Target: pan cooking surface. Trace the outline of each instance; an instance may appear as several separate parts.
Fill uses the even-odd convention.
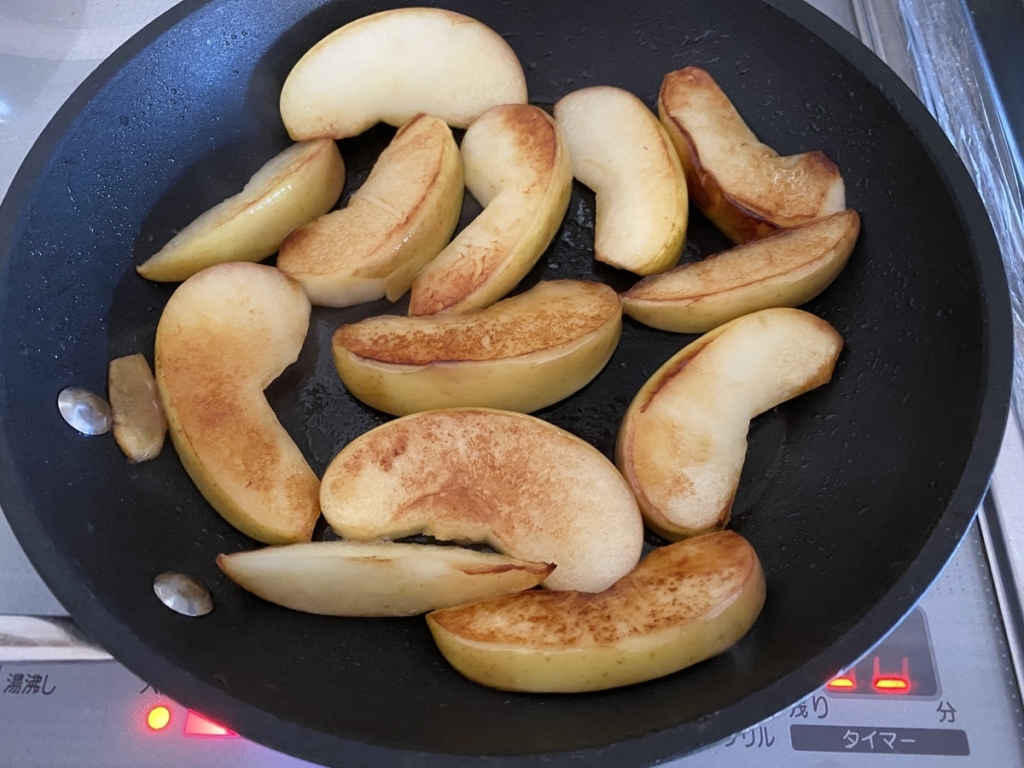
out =
[[[708,68],[760,138],[784,155],[822,148],[845,174],[848,203],[864,217],[860,242],[837,282],[805,308],[833,323],[847,341],[832,383],[755,419],[732,524],[756,549],[766,570],[769,601],[750,634],[724,655],[662,680],[608,692],[571,696],[516,695],[482,688],[458,676],[437,653],[422,619],[343,620],[294,613],[263,602],[232,585],[214,565],[214,555],[256,546],[217,516],[190,482],[171,446],[155,461],[132,468],[110,438],[85,438],[68,429],[55,408],[57,392],[72,384],[103,392],[109,358],[141,351],[151,356],[157,319],[174,286],[145,282],[133,270],[184,225],[240,187],[259,166],[288,143],[277,112],[278,91],[292,64],[318,39],[349,20],[386,7],[372,2],[237,0],[180,6],[138,35],[99,69],[59,113],[26,162],[0,212],[0,376],[0,503],[32,561],[77,621],[124,664],[174,698],[274,748],[333,765],[381,764],[403,749],[410,764],[475,763],[485,754],[516,764],[542,752],[563,763],[583,752],[591,764],[643,764],[709,743],[772,714],[808,692],[872,645],[915,603],[955,548],[982,496],[1005,423],[1011,351],[1005,284],[997,247],[968,176],[923,108],[881,63],[817,13],[796,2],[568,3],[450,3],[505,35],[525,67],[532,101],[547,106],[576,88],[603,83],[627,88],[653,106],[663,73],[691,64]],[[344,310],[316,309],[300,360],[267,390],[277,414],[319,474],[344,444],[386,418],[349,397],[332,368],[329,339],[338,324],[396,309],[383,302]],[[617,426],[630,400],[649,375],[694,337],[649,330],[626,317],[620,346],[601,376],[581,392],[537,415],[581,436],[612,457]],[[583,277],[626,289],[635,279],[592,261],[593,196],[578,185],[557,239],[519,290],[545,279]],[[152,577],[168,569],[198,577],[214,593],[217,609],[199,621],[172,614],[152,596]],[[380,127],[340,144],[349,172],[345,196],[360,185],[394,129]],[[728,247],[724,237],[693,211],[685,259],[697,259]]]

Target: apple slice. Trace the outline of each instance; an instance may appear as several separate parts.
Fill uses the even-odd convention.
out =
[[[108,395],[110,404],[114,438],[131,463],[135,464],[153,459],[161,453],[167,430],[167,424],[153,374],[144,356],[140,353],[111,360],[108,370]]]
[[[233,526],[263,543],[288,543],[309,539],[319,514],[319,482],[288,433],[284,430],[263,394],[265,388],[298,358],[308,327],[310,303],[299,285],[270,266],[238,262],[211,267],[186,280],[171,296],[157,325],[155,358],[156,378],[173,443],[186,470],[211,505]]]
[[[462,165],[458,147],[448,126],[438,118],[419,115],[404,125],[381,155],[363,186],[352,195],[346,208],[330,213],[291,233],[282,246],[276,263],[279,270],[300,282],[314,305],[342,307],[383,298],[395,301],[408,290],[417,272],[446,246],[458,222],[463,198]]]
[[[141,277],[155,281],[181,281],[210,266],[231,261],[259,261],[275,253],[292,230],[310,222],[330,210],[341,195],[345,177],[345,168],[336,144],[328,139],[292,145],[262,166],[239,193],[208,210],[179,232],[159,251],[136,268]]]
[[[562,98],[554,107],[555,118],[565,137],[575,178],[593,190],[596,196],[595,259],[613,266],[643,275],[664,271],[677,263],[683,250],[688,218],[688,198],[685,177],[678,157],[665,130],[652,113],[636,96],[622,89],[606,86],[596,86],[576,91]]]
[[[860,221],[857,211],[848,210],[796,227],[786,229],[696,262],[685,264],[665,273],[645,278],[622,295],[624,312],[638,321],[658,329],[683,333],[703,333],[725,322],[762,309],[777,307],[796,307],[809,301],[828,287],[847,263],[859,235]]]
[[[782,158],[771,148],[759,142],[726,96],[708,73],[698,67],[688,67],[665,75],[658,100],[659,115],[677,151],[686,175],[690,197],[700,210],[734,242],[741,243],[770,234],[779,228],[799,225],[843,210],[846,206],[843,179],[836,165],[820,150]]]
[[[529,271],[553,239],[568,207],[572,181],[571,161],[557,125],[544,111],[530,105],[502,105],[487,111],[466,130],[461,149],[466,187],[485,209],[413,281],[409,315],[456,313],[484,308],[505,296]]]
[[[749,422],[756,415],[828,382],[842,347],[842,338],[827,322],[801,310],[778,308],[763,310],[720,326],[671,357],[642,387],[627,410],[617,438],[617,464],[636,496],[647,525],[666,538],[676,539],[726,526],[746,453]]]
[[[531,290],[483,309],[461,315],[435,315],[423,317],[380,316],[340,327],[332,339],[336,368],[347,389],[366,404],[391,414],[402,415],[440,408],[474,405],[529,413],[564,399],[590,382],[611,358],[621,334],[621,303],[612,288],[595,282],[567,281],[543,281]]]
[[[643,527],[634,497],[613,464],[588,443],[544,421],[521,414],[495,410],[467,408],[424,412],[386,423],[353,440],[333,459],[322,480],[321,503],[326,520],[342,538],[366,541],[401,538],[422,533],[443,540],[484,542],[501,553],[526,561],[556,564],[557,568],[544,582],[545,587],[595,592],[603,590],[634,568],[642,549]]]
[[[455,127],[464,128],[486,110],[496,105],[527,102],[526,81],[518,58],[502,37],[485,25],[460,13],[434,8],[405,8],[385,11],[357,19],[323,38],[298,61],[285,80],[280,99],[281,116],[289,133],[296,141],[322,137],[343,138],[356,135],[382,121],[399,127],[419,113],[433,114]]]
[[[757,555],[747,541],[734,532],[718,532],[655,549],[634,571],[598,595],[575,592],[531,591],[435,611],[425,618],[441,653],[457,671],[473,681],[502,690],[551,693],[587,692],[634,684],[667,675],[722,653],[746,634],[763,608],[766,591],[764,576]]]
[[[479,552],[458,547],[384,542],[374,543],[331,541],[301,543],[217,556],[217,564],[225,574],[241,587],[275,604],[296,610],[325,615],[359,617],[411,616],[435,609],[517,592],[536,586],[555,569],[553,565],[523,562],[503,555]]]

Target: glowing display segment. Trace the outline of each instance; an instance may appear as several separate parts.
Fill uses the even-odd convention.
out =
[[[916,608],[906,618],[887,638],[853,667],[825,683],[825,690],[832,694],[861,696],[898,695],[924,698],[935,696],[939,690],[938,680],[923,612]]]
[[[184,728],[184,735],[189,736],[220,737],[231,738],[235,738],[239,735],[233,731],[215,723],[193,711],[189,710],[186,716],[186,720]]]

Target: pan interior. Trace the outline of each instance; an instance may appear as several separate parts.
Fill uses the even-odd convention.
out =
[[[579,696],[515,695],[487,689],[462,679],[439,656],[422,619],[346,620],[291,613],[242,592],[218,572],[213,557],[255,546],[216,516],[190,481],[170,445],[157,461],[132,467],[110,439],[80,437],[65,427],[54,404],[59,390],[73,384],[104,392],[108,359],[140,351],[151,357],[156,322],[173,286],[144,282],[133,269],[207,207],[238,191],[254,170],[288,143],[276,109],[280,85],[298,57],[328,31],[382,6],[367,2],[234,2],[207,5],[136,50],[69,122],[22,199],[0,288],[0,418],[22,507],[5,509],[14,524],[31,517],[47,544],[28,546],[50,584],[73,579],[107,618],[83,622],[128,665],[164,690],[237,728],[253,709],[271,713],[285,733],[244,733],[279,746],[297,745],[294,730],[419,751],[464,755],[511,755],[586,749],[680,726],[681,749],[708,742],[700,722],[816,661],[819,670],[852,662],[827,653],[904,572],[941,519],[966,467],[980,415],[986,351],[985,307],[970,241],[943,176],[893,104],[851,63],[780,11],[757,0],[676,3],[671,9],[652,3],[451,3],[504,34],[525,65],[532,101],[549,105],[575,88],[603,83],[627,88],[653,106],[663,73],[688,65],[705,66],[719,82],[759,137],[784,155],[822,148],[845,174],[848,204],[862,213],[864,230],[848,266],[829,289],[805,308],[833,323],[847,342],[832,383],[759,417],[752,426],[749,454],[732,525],[755,546],[767,573],[768,602],[753,631],[731,651],[680,674],[626,689]],[[273,407],[318,474],[345,443],[385,419],[348,396],[332,368],[329,337],[340,323],[405,308],[381,303],[343,310],[316,309],[301,357],[268,391]],[[693,338],[655,331],[627,319],[619,348],[597,381],[538,415],[586,439],[612,458],[617,424],[645,378]],[[555,242],[520,288],[566,276],[604,281],[621,291],[634,279],[592,261],[594,196],[578,186]],[[192,574],[212,589],[218,609],[200,621],[181,619],[152,598],[151,581],[164,569]],[[339,145],[349,169],[345,196],[360,185],[394,129],[380,127]],[[724,237],[694,212],[684,259],[697,259],[727,247]],[[73,614],[86,599],[57,589]]]

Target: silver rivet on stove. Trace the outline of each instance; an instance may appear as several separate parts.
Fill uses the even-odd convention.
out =
[[[206,615],[212,611],[214,607],[213,599],[208,589],[198,581],[193,578],[180,573],[168,571],[160,574],[154,579],[153,585],[154,591],[159,598],[166,606],[180,614],[193,617]]]
[[[111,413],[109,404],[102,398],[90,391],[79,387],[68,387],[60,392],[58,399],[58,408],[65,421],[73,428],[85,435],[101,435],[109,431],[111,427]]]

